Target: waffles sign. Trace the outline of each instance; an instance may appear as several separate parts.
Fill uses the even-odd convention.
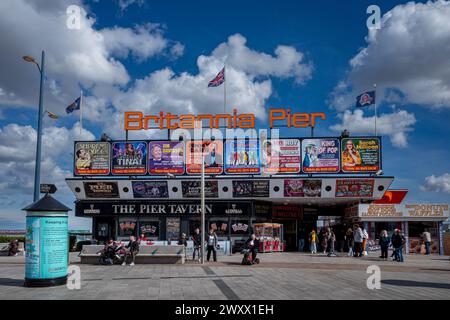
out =
[[[405,205],[397,204],[360,204],[358,208],[358,216],[364,221],[374,221],[378,220],[385,221],[443,221],[449,218],[449,208],[448,204],[403,204]]]

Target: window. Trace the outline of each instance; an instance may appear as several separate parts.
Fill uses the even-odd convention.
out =
[[[160,235],[160,222],[158,221],[140,221],[139,224],[139,235],[144,234],[145,237],[152,240],[158,240],[158,239]]]
[[[118,227],[118,237],[128,237],[133,235],[134,237],[136,234],[136,224],[137,224],[135,220],[119,220]]]

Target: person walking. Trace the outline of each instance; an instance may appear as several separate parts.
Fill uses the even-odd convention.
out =
[[[328,243],[329,251],[328,256],[336,256],[334,252],[335,244],[336,240],[336,236],[332,228],[328,228],[327,232],[328,238]]]
[[[322,235],[321,248],[323,250],[323,254],[326,254],[328,243],[328,235],[327,230],[326,228],[321,230]]]
[[[388,250],[391,240],[386,230],[382,230],[380,236],[379,244],[381,249],[381,254],[380,258],[387,260],[388,258]]]
[[[362,234],[363,234],[362,245],[361,252],[362,250],[362,255],[364,255],[364,256],[368,255],[368,248],[367,250],[368,244],[367,246],[368,242],[369,236],[367,231],[364,226],[361,226]]]
[[[394,234],[392,237],[392,244],[394,249],[394,253],[395,255],[394,260],[398,262],[404,262],[403,253],[403,248],[405,241],[405,239],[401,233],[400,229],[395,229]]]
[[[312,229],[312,230],[309,235],[310,249],[310,250],[312,254],[316,254],[317,252],[317,235],[315,229]]]
[[[353,230],[350,228],[349,227],[345,235],[346,245],[348,249],[348,255],[349,257],[353,256],[353,249],[354,245],[353,240],[354,242],[353,235]]]
[[[431,240],[431,235],[427,228],[422,234],[422,240],[425,245],[426,255],[428,255],[430,254]]]
[[[218,246],[218,239],[216,233],[215,234],[214,229],[211,228],[206,238],[207,246],[207,259],[208,263],[210,261],[211,251],[213,254],[213,261],[216,262],[217,262],[217,255],[216,250]]]
[[[201,237],[199,228],[197,228],[194,230],[194,234],[192,235],[193,247],[193,259],[195,262],[196,258],[196,252],[197,254],[197,258],[198,262],[200,262],[201,246]]]
[[[357,224],[355,224],[354,227],[354,234],[353,232],[354,240],[354,257],[362,257],[362,251],[363,233],[361,227]]]

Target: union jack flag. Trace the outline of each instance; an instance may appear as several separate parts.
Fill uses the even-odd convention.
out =
[[[221,84],[225,82],[225,66],[216,76],[214,79],[209,82],[208,87],[217,87],[221,85]]]

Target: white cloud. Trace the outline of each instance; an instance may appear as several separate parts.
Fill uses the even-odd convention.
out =
[[[240,113],[248,112],[252,113],[259,119],[265,119],[265,103],[272,94],[272,85],[270,77],[291,78],[299,83],[303,83],[310,78],[312,70],[311,62],[304,62],[303,54],[292,47],[278,46],[275,50],[275,56],[253,50],[246,46],[246,38],[238,33],[229,37],[227,42],[219,44],[210,55],[200,55],[197,60],[198,74],[192,74],[185,72],[177,74],[169,68],[162,69],[151,73],[144,78],[136,80],[134,84],[126,91],[118,89],[114,92],[108,91],[111,98],[110,104],[114,106],[109,117],[99,118],[99,114],[107,112],[109,101],[104,101],[103,108],[101,103],[96,104],[98,110],[91,108],[86,117],[90,119],[106,119],[105,127],[107,132],[118,132],[117,128],[123,128],[123,111],[138,110],[146,114],[153,114],[163,110],[178,113],[218,113],[223,112],[224,90],[223,85],[215,88],[208,88],[208,82],[215,77],[226,63],[227,108],[227,112],[231,112],[232,108],[237,108]],[[96,96],[102,95],[100,86],[93,91]]]
[[[375,82],[378,87],[377,93],[379,103],[392,88],[399,90],[404,96],[402,102],[423,105],[435,108],[442,107],[450,107],[450,36],[450,2],[446,1],[429,2],[425,3],[418,3],[410,2],[406,4],[397,6],[383,15],[380,30],[371,30],[367,38],[367,46],[350,60],[350,70],[346,79],[336,87],[332,96],[332,105],[339,110],[344,110],[353,105],[355,96],[362,92],[371,88]]]
[[[166,48],[171,44],[170,53],[177,58],[183,54],[183,47],[181,44],[174,42],[173,43],[164,37],[159,25],[155,24],[146,24],[137,26],[134,29],[118,27],[101,29],[101,33],[104,38],[106,50],[113,55],[122,58],[127,58],[130,53],[140,61],[145,60],[155,55],[163,53]]]
[[[118,4],[122,12],[123,11],[124,11],[129,7],[133,5],[136,5],[141,6],[144,4],[144,0],[118,0]]]
[[[439,176],[432,175],[425,178],[425,182],[423,186],[420,188],[424,191],[441,192],[450,194],[450,176],[449,172]]]
[[[377,134],[385,135],[389,136],[393,145],[397,147],[407,147],[407,133],[413,130],[412,127],[416,122],[415,115],[404,110],[399,110],[392,113],[386,114],[382,114],[377,117]],[[374,134],[375,123],[375,117],[364,117],[364,112],[360,109],[352,111],[347,110],[342,114],[340,115],[341,123],[329,127],[333,130],[339,132],[345,129],[350,130],[350,134]]]
[[[175,51],[178,55],[182,52],[180,44],[166,39],[160,29],[151,24],[147,24],[133,28],[119,28],[95,29],[95,19],[82,10],[80,30],[68,29],[66,24],[68,17],[65,10],[70,4],[82,5],[80,0],[48,1],[5,0],[0,2],[0,30],[9,30],[0,34],[2,49],[0,53],[0,86],[2,90],[0,96],[0,105],[35,106],[39,88],[39,76],[35,66],[25,62],[20,58],[24,55],[31,55],[40,61],[41,49],[46,50],[46,93],[44,101],[48,110],[61,114],[62,108],[79,94],[79,85],[90,88],[101,85],[112,86],[123,86],[129,82],[130,77],[125,67],[118,59],[126,57],[130,54],[142,61],[158,54],[170,55],[173,46],[176,46]]]
[[[36,130],[30,126],[23,126],[13,123],[0,128],[0,165],[3,169],[0,174],[0,191],[4,197],[6,195],[16,196],[21,193],[32,193],[35,162]],[[72,175],[71,171],[63,168],[70,168],[73,160],[73,142],[76,140],[92,140],[96,137],[84,128],[80,136],[79,123],[77,123],[70,129],[63,127],[46,127],[43,132],[42,143],[42,159],[41,168],[42,182],[54,183],[61,189],[66,189],[65,178]]]

